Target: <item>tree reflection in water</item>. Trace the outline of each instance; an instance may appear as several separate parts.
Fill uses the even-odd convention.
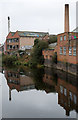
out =
[[[58,93],[58,104],[63,107],[66,111],[66,115],[68,116],[70,115],[70,111],[75,110],[78,114],[78,76],[74,76],[70,74],[66,73],[62,71],[57,70],[49,68],[41,69],[29,69],[25,67],[21,67],[19,68],[14,68],[8,69],[10,68],[4,68],[6,80],[7,80],[7,84],[9,87],[9,100],[11,100],[11,92],[14,88],[15,89],[19,92],[19,91],[23,91],[26,90],[24,91],[35,89],[44,91],[43,90],[48,94],[51,93]]]

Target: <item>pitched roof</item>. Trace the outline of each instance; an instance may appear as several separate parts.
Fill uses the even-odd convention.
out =
[[[15,36],[13,35],[17,32],[11,32],[12,36]]]

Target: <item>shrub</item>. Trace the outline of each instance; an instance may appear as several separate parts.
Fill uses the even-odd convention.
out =
[[[7,56],[4,55],[2,59],[2,63],[6,65],[14,65],[16,60],[17,60],[17,57],[15,56],[11,56],[5,55]]]
[[[25,65],[23,66],[28,66],[29,65],[28,62],[23,64]]]
[[[36,43],[31,54],[31,58],[30,63],[31,66],[37,66],[37,64],[43,64],[44,63],[44,59],[42,55],[42,50],[48,48],[48,46],[47,42],[42,41],[38,40],[40,41],[36,41],[39,43]]]

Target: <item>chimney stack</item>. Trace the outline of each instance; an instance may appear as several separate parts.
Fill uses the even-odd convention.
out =
[[[65,23],[64,28],[64,32],[69,32],[69,4],[65,4],[65,21],[64,25]]]
[[[10,17],[8,15],[8,34],[10,31]]]

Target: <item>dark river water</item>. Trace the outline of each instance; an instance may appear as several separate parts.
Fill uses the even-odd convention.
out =
[[[74,76],[58,70],[48,68],[42,69],[29,69],[24,67],[16,68],[8,68],[4,67],[2,71],[2,73],[0,73],[0,76],[2,76],[2,117],[5,118],[76,118],[76,117],[78,110],[78,80],[77,76]]]

